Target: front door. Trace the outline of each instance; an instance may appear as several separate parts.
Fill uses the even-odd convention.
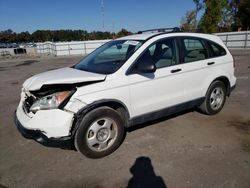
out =
[[[156,42],[149,46],[136,61],[133,66],[132,71],[128,76],[130,88],[130,95],[133,117],[152,112],[176,105],[184,102],[183,87],[182,70],[182,66],[179,62],[179,54],[177,46],[177,41],[173,38],[167,38]],[[157,69],[154,73],[141,73],[136,71],[138,64],[142,64],[145,63],[154,63]]]

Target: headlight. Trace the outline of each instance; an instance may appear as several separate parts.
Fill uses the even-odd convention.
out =
[[[45,96],[38,100],[31,106],[30,111],[35,112],[39,110],[43,110],[54,109],[58,108],[59,105],[69,96],[71,92],[69,91],[65,91],[61,92],[58,92],[51,95]]]

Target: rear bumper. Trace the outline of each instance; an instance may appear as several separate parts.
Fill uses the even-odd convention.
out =
[[[32,139],[41,144],[45,146],[52,147],[54,147],[66,149],[74,149],[74,146],[73,141],[71,136],[62,137],[58,138],[49,138],[40,131],[38,130],[34,130],[26,129],[20,122],[17,117],[16,112],[14,114],[14,121],[17,128],[22,135],[24,137],[28,139]]]

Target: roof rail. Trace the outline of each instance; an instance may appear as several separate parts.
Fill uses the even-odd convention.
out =
[[[151,33],[160,32],[181,32],[181,29],[178,27],[175,27],[171,28],[162,28],[152,29],[140,31],[136,32],[139,34],[151,32]]]

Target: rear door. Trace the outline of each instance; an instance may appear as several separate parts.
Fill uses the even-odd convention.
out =
[[[182,57],[181,59],[183,63],[182,71],[183,75],[184,85],[184,93],[186,101],[190,101],[193,100],[198,99],[205,96],[206,91],[208,88],[206,81],[212,68],[214,63],[213,61],[209,59],[210,53],[205,40],[200,38],[192,37],[180,37],[180,42],[182,45]]]

